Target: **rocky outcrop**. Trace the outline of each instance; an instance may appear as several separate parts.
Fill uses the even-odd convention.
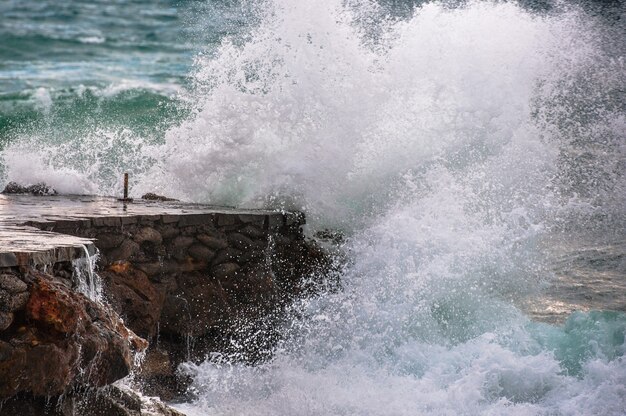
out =
[[[136,392],[124,386],[111,385],[101,389],[86,389],[71,391],[62,397],[52,401],[49,397],[43,397],[26,394],[15,396],[3,402],[0,408],[0,414],[26,416],[170,416],[185,416],[156,398],[142,396]]]
[[[184,207],[156,214],[143,202],[135,206],[133,215],[125,211],[110,216],[46,218],[30,220],[24,225],[50,231],[49,235],[72,238],[72,251],[93,256],[95,244],[99,251],[97,271],[103,285],[104,306],[76,292],[78,286],[70,261],[77,256],[59,256],[60,248],[49,246],[48,275],[29,266],[44,258],[33,253],[18,253],[20,260],[3,269],[0,281],[0,380],[11,380],[0,388],[0,398],[12,396],[11,406],[40,406],[42,397],[63,398],[66,407],[77,415],[84,409],[109,409],[104,414],[139,414],[136,404],[119,411],[118,404],[127,400],[114,395],[108,398],[87,393],[125,376],[132,366],[132,352],[147,348],[144,358],[134,377],[145,393],[169,400],[184,395],[189,380],[175,371],[183,361],[200,361],[213,352],[221,352],[253,363],[267,358],[281,335],[277,329],[282,310],[295,298],[314,292],[333,268],[334,259],[313,242],[305,239],[301,229],[305,218],[302,214],[264,211],[209,210],[185,211]],[[95,401],[84,400],[95,395],[101,398]],[[47,413],[60,411],[58,405]]]
[[[0,392],[0,399],[20,394],[31,394],[35,396],[49,396],[60,395],[78,387],[102,387],[128,375],[133,365],[133,352],[144,350],[148,343],[126,328],[115,312],[73,290],[69,281],[31,268],[26,270],[0,269],[0,310],[4,319],[3,329],[0,333]]]
[[[153,193],[147,193],[143,195],[142,194],[141,199],[153,201],[158,201],[162,202],[171,201],[178,201],[177,199],[171,198]]]
[[[19,184],[15,182],[9,182],[1,193],[4,194],[29,194],[39,196],[45,196],[56,195],[57,191],[53,188],[49,186],[44,183],[39,183],[31,185],[25,186]]]
[[[232,352],[233,345],[239,345],[237,353],[242,359],[254,362],[267,356],[279,334],[271,333],[272,324],[267,321],[278,316],[280,310],[294,298],[310,292],[331,267],[332,259],[313,242],[305,240],[301,228],[305,217],[298,213],[245,214],[234,212],[217,212],[208,214],[142,216],[131,218],[111,218],[93,219],[86,227],[83,222],[45,223],[46,229],[93,239],[100,252],[99,274],[103,281],[105,297],[113,309],[120,312],[126,325],[139,335],[150,341],[145,363],[138,376],[150,394],[157,394],[166,399],[171,399],[184,391],[186,380],[177,376],[176,368],[183,361],[204,359],[209,352]]]

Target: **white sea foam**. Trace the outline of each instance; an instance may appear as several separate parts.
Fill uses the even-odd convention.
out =
[[[97,35],[93,36],[83,36],[78,38],[79,42],[87,44],[101,44],[105,42],[106,41],[106,37],[100,35]]]
[[[158,83],[135,79],[118,79],[112,81],[107,87],[93,91],[98,95],[106,97],[111,97],[127,91],[136,90],[143,90],[152,91],[170,96],[174,96],[184,91],[183,90],[180,85],[172,83]]]
[[[45,113],[49,112],[52,105],[52,98],[50,92],[47,88],[40,87],[33,92],[32,97],[35,103],[35,107],[41,111]]]
[[[399,178],[409,171],[422,172],[440,162],[452,169],[475,171],[502,188],[515,185],[516,174],[496,178],[480,164],[492,156],[508,159],[513,171],[544,177],[557,168],[554,157],[564,143],[550,125],[532,114],[559,104],[549,102],[537,109],[538,105],[566,92],[564,84],[576,84],[578,74],[594,70],[602,56],[574,14],[551,18],[534,16],[510,4],[475,3],[467,8],[451,11],[437,4],[424,5],[412,19],[394,24],[387,21],[378,22],[380,35],[374,47],[363,39],[362,30],[353,24],[356,12],[369,15],[363,8],[347,9],[339,2],[304,5],[278,1],[264,4],[267,16],[243,46],[226,38],[216,58],[199,57],[196,74],[198,113],[179,127],[169,131],[157,165],[143,185],[146,190],[166,183],[170,193],[182,199],[257,206],[264,203],[283,204],[306,209],[310,217],[345,227],[391,200]],[[507,167],[491,164],[505,173]]]
[[[122,186],[120,178],[130,165],[135,169],[146,169],[145,165],[151,162],[141,149],[148,146],[144,138],[138,137],[128,130],[122,129],[111,130],[95,129],[75,138],[55,144],[50,144],[45,134],[20,138],[2,152],[6,176],[16,182],[26,184],[44,182],[55,188],[60,194],[83,194],[120,195]]]
[[[85,173],[71,167],[71,164],[67,166],[50,166],[42,154],[32,153],[30,147],[24,148],[16,146],[8,149],[3,152],[3,156],[7,166],[7,175],[14,181],[23,184],[47,183],[54,187],[58,192],[66,194],[91,194],[97,192],[97,188],[93,184],[85,175]]]

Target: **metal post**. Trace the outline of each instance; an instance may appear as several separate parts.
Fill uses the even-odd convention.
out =
[[[123,199],[126,200],[128,199],[128,180],[129,176],[127,172],[125,173],[124,174],[124,188]]]
[[[126,171],[126,173],[124,173],[123,184],[123,198],[119,198],[118,200],[124,202],[124,203],[133,201],[132,198],[128,198],[128,189],[129,175]],[[126,207],[125,203],[123,207]]]

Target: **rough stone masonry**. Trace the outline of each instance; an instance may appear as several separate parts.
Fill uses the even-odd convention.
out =
[[[170,203],[140,203],[122,207],[111,199],[83,197],[68,202],[67,198],[54,196],[38,197],[0,196],[0,226],[4,225],[5,234],[0,233],[0,368],[12,369],[31,381],[0,389],[2,397],[27,393],[35,396],[60,394],[75,384],[101,386],[126,375],[131,369],[129,358],[132,351],[145,349],[145,339],[150,344],[138,376],[146,393],[171,399],[184,392],[187,381],[176,374],[177,365],[186,360],[202,360],[208,352],[227,351],[234,345],[246,345],[237,352],[241,358],[253,362],[264,358],[279,335],[271,332],[271,318],[294,298],[314,289],[317,280],[332,268],[332,258],[302,234],[304,215],[296,212],[249,211]],[[65,355],[50,359],[58,362],[41,365],[58,368],[62,362],[67,370],[58,378],[38,387],[36,371],[17,364],[13,355],[16,347],[25,358],[40,348],[57,349],[61,338],[66,339]],[[94,252],[89,243],[98,249],[97,274],[102,281],[105,303],[99,304],[77,292],[72,260]],[[117,362],[108,373],[92,369],[99,364],[73,351],[99,331],[107,341],[89,341],[93,351],[110,351],[97,358]],[[85,372],[87,360],[97,381],[82,382],[73,375]],[[21,235],[21,241],[7,241],[7,235]],[[12,204],[15,208],[8,219],[6,206]],[[252,339],[262,326],[263,336]]]

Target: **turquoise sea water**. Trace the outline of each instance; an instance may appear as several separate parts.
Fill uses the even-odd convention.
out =
[[[626,52],[625,7],[621,1],[546,2],[339,0],[296,2],[291,0],[223,1],[5,1],[0,4],[0,181],[47,182],[63,193],[120,194],[122,172],[131,173],[131,195],[154,191],[188,201],[256,207],[295,208],[307,211],[309,236],[324,228],[340,229],[347,238],[342,248],[349,259],[342,273],[342,290],[295,303],[285,322],[284,337],[270,361],[251,367],[232,357],[209,356],[205,362],[182,366],[195,379],[188,402],[177,405],[190,414],[280,415],[626,415],[626,254]]]
[[[102,129],[116,130],[127,129],[157,140],[162,137],[164,129],[181,119],[188,108],[179,94],[190,86],[189,75],[197,53],[210,53],[224,36],[239,32],[246,24],[242,5],[235,2],[206,3],[191,1],[72,1],[68,2],[8,1],[0,3],[0,148],[20,137],[38,134],[51,143],[75,139],[89,130]]]

